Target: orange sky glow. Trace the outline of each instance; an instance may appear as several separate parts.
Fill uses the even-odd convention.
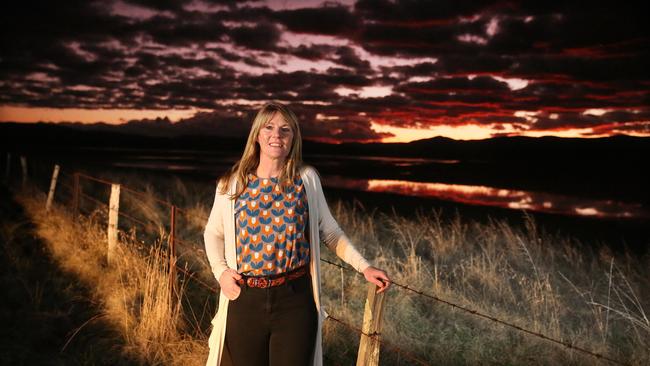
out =
[[[65,122],[121,124],[129,122],[141,131],[162,126],[148,121],[165,118],[174,123],[165,133],[242,136],[250,123],[252,113],[271,99],[289,105],[299,118],[305,139],[334,143],[357,142],[404,142],[441,136],[458,140],[474,140],[517,136],[538,137],[595,138],[619,135],[650,137],[650,75],[645,65],[648,40],[641,11],[632,6],[594,9],[586,14],[582,9],[556,2],[540,8],[521,2],[450,2],[444,11],[426,2],[383,2],[381,7],[366,1],[241,1],[231,7],[205,0],[174,2],[84,2],[57,15],[62,7],[51,4],[38,14],[9,8],[5,26],[13,41],[0,58],[0,122]]]
[[[104,122],[110,124],[119,124],[136,119],[154,119],[158,117],[164,118],[166,116],[173,122],[186,118],[192,117],[200,109],[172,110],[145,110],[123,109],[88,109],[72,108],[68,109],[48,108],[24,107],[2,106],[0,109],[0,122],[4,122],[8,121],[29,123],[34,122],[59,122],[63,121],[89,123]]]
[[[209,111],[200,109],[170,110],[101,109],[90,109],[70,108],[66,109],[48,108],[1,106],[0,111],[0,123],[9,121],[25,123],[44,122],[73,122],[90,123],[103,122],[117,125],[133,120],[163,118],[167,117],[172,123],[191,117],[196,113]],[[455,125],[439,125],[426,128],[403,128],[372,122],[370,128],[379,133],[392,133],[393,137],[385,138],[381,141],[386,143],[405,142],[441,136],[458,140],[477,140],[490,138],[497,134],[510,134],[520,136],[536,137],[549,136],[572,138],[590,138],[605,137],[611,135],[611,130],[600,134],[592,128],[567,128],[554,130],[534,131],[518,131],[507,124],[500,125],[498,129],[489,126],[473,124]],[[646,133],[626,133],[630,135],[642,137],[650,137],[650,130]],[[589,113],[598,114],[600,110],[593,110]]]

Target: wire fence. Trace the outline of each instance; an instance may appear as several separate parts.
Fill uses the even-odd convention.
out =
[[[434,294],[430,294],[420,290],[398,282],[392,281],[392,285],[411,293],[440,303],[475,317],[481,318],[509,328],[526,335],[538,338],[571,351],[575,351],[600,361],[605,361],[612,364],[627,366],[628,364],[599,353],[580,347],[569,341],[555,338],[546,335],[478,311],[442,298]],[[80,191],[80,180],[83,179],[110,186],[118,183],[113,182],[79,172],[72,172],[72,174],[61,172],[62,177],[73,180],[73,184],[61,181],[60,184],[70,192],[68,205],[73,205],[72,210],[83,210],[87,215],[93,211],[79,206],[81,197],[104,209],[109,209],[109,204],[86,193]],[[408,351],[383,339],[380,333],[366,333],[360,328],[352,325],[328,313],[328,320],[358,334],[377,341],[383,346],[417,365],[427,365],[431,364]],[[176,207],[172,202],[162,200],[147,193],[130,188],[124,185],[120,185],[120,189],[141,198],[150,199],[174,211],[206,221],[208,218],[203,215],[192,213],[188,209]],[[187,268],[170,261],[177,255],[169,252],[170,267],[184,274],[186,279],[194,281],[200,286],[213,293],[219,293],[218,285],[214,287],[202,279],[198,273]],[[118,215],[145,229],[150,225],[162,226],[162,223],[152,222],[148,223],[120,210]],[[319,259],[327,264],[358,275],[363,275],[351,268],[333,262],[324,258]],[[181,239],[170,233],[172,252],[174,242],[189,247],[195,246],[195,244]],[[170,227],[172,233],[175,225],[173,214]]]
[[[524,333],[559,345],[571,350],[574,350],[601,360],[604,360],[614,364],[627,366],[628,364],[588,350],[575,345],[572,343],[550,337],[538,332],[527,329],[511,323],[466,307],[441,298],[435,295],[429,294],[417,289],[412,288],[407,285],[392,281],[391,284],[413,293],[417,295],[431,299],[471,315],[486,319]],[[325,259],[320,260],[333,266],[358,274],[359,273],[350,268],[345,267]]]

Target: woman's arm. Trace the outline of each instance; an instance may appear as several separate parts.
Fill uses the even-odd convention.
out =
[[[321,232],[321,238],[328,248],[334,252],[339,257],[349,264],[359,272],[363,273],[365,279],[379,287],[378,293],[387,290],[390,286],[391,281],[385,271],[374,267],[359,253],[333,217],[326,202],[318,174],[314,171],[319,210],[319,229]]]
[[[333,217],[325,199],[320,180],[314,169],[314,177],[316,193],[318,201],[319,215],[319,229],[321,233],[321,239],[329,249],[333,251],[336,255],[354,268],[359,272],[364,272],[371,264],[359,253]]]
[[[216,190],[214,202],[203,234],[206,254],[215,278],[219,280],[223,272],[228,268],[225,256],[224,229],[223,222],[223,214],[222,210],[225,205],[227,197],[220,193],[220,185],[218,185]]]
[[[204,231],[204,239],[206,254],[212,271],[220,286],[222,291],[228,299],[233,300],[239,296],[241,290],[235,281],[241,279],[241,275],[234,269],[229,268],[225,256],[225,246],[223,216],[224,207],[227,207],[229,198],[220,192],[221,185],[218,185],[216,190],[214,203]]]

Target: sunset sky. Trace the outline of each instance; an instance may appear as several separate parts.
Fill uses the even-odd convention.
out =
[[[150,0],[45,2],[22,0],[0,14],[2,33],[0,61],[0,121],[103,122],[117,125],[128,121],[166,117],[176,124],[210,123],[216,134],[232,135],[232,131],[245,131],[253,110],[266,101],[277,100],[290,104],[299,115],[304,137],[326,141],[408,141],[440,135],[457,139],[480,139],[503,135],[593,137],[622,134],[650,137],[650,38],[646,12],[622,1],[597,6],[578,1],[356,1],[330,2],[314,1]]]

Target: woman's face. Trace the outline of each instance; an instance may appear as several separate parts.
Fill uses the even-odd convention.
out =
[[[286,159],[292,146],[294,133],[290,125],[285,120],[281,113],[275,112],[272,118],[264,125],[261,128],[258,135],[257,141],[260,147],[260,158],[267,158],[275,160],[279,159],[282,160]]]

